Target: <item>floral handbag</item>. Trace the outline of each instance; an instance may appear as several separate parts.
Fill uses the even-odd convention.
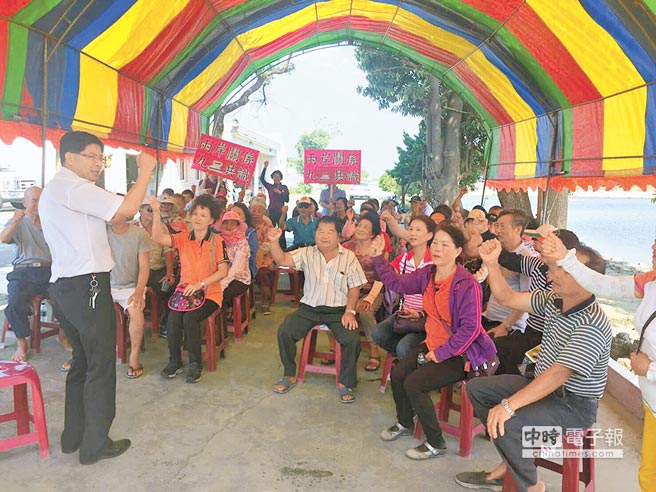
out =
[[[200,308],[205,303],[205,291],[201,289],[190,295],[185,296],[183,293],[187,285],[186,283],[180,283],[168,301],[168,306],[172,311],[185,312],[192,311]],[[214,262],[215,240],[215,235],[212,234],[210,273],[212,273],[212,266]]]

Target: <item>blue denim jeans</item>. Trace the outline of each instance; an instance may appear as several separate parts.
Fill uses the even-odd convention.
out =
[[[399,360],[404,358],[409,352],[425,340],[426,333],[418,333],[398,334],[393,332],[394,315],[375,325],[372,336],[374,342],[391,354],[395,355]]]

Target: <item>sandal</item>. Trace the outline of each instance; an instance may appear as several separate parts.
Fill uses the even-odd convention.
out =
[[[66,373],[70,370],[73,359],[70,359],[70,360],[66,362],[60,367],[60,371]]]
[[[381,361],[379,356],[373,357],[375,356],[370,356],[369,359],[368,363],[365,368],[365,370],[370,372],[377,371],[380,367]]]
[[[335,359],[334,355],[331,357],[322,357],[320,360],[320,364],[323,365],[327,366],[335,364]],[[330,349],[330,352],[334,354],[335,353],[334,349]]]
[[[143,366],[141,363],[137,368],[133,368],[129,365],[126,374],[126,378],[131,379],[135,379],[140,377],[144,372]]]
[[[280,394],[284,394],[290,391],[298,383],[292,381],[287,377],[283,377],[274,385],[273,392]],[[282,389],[277,389],[278,385],[282,387]]]
[[[346,403],[344,404],[352,403],[355,401],[355,397],[352,389],[344,386],[345,387],[342,387],[338,388],[338,392],[341,404],[342,403]]]

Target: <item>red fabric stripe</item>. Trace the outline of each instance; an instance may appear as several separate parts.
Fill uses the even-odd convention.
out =
[[[587,158],[598,158],[603,156],[604,122],[604,113],[603,100],[591,103],[577,106],[572,108],[572,136],[573,140],[572,149],[572,167],[570,172],[570,176],[602,176],[604,173],[601,159],[578,161],[574,159]]]
[[[25,7],[32,0],[3,0],[0,4],[0,15],[8,17],[12,17],[16,13]]]
[[[208,24],[216,14],[203,0],[191,0],[184,8],[156,37],[137,57],[123,67],[121,72],[143,81],[149,81],[165,68]]]
[[[285,34],[268,44],[249,51],[248,55],[251,60],[258,60],[264,58],[305,39],[317,32],[329,32],[347,27],[349,23],[348,16],[336,19],[327,19],[319,21],[318,25],[309,24],[296,31]],[[512,121],[511,117],[479,77],[466,64],[462,64],[455,70],[489,114],[501,125]],[[424,56],[435,60],[446,65],[452,65],[459,60],[455,55],[431,44],[423,38],[393,26],[388,33],[389,38],[411,47]],[[241,74],[242,70],[236,70],[245,63],[245,57],[241,57],[228,73],[220,80],[202,97],[191,106],[195,109],[201,111],[213,103],[230,84]],[[350,26],[355,29],[371,32],[383,33],[388,30],[389,23],[381,22],[359,17],[351,17]]]
[[[200,137],[200,113],[194,110],[190,109],[188,113],[187,128],[185,143],[185,147],[196,149],[198,145]]]
[[[505,26],[513,33],[526,49],[540,64],[572,104],[577,104],[601,98],[599,92],[585,72],[577,63],[567,49],[529,5],[523,5],[507,22]],[[465,0],[465,3],[500,22],[504,22],[513,12],[521,2],[515,0],[511,1],[495,0]]]
[[[110,137],[122,141],[138,141],[141,128],[144,111],[145,94],[143,85],[119,73],[118,82],[118,94],[116,116],[112,131]]]
[[[229,10],[234,7],[238,5],[247,2],[244,0],[209,0],[209,2],[213,7],[219,13]]]
[[[516,155],[516,138],[515,125],[511,124],[500,128],[499,155],[499,161],[500,165],[497,167],[496,178],[499,179],[510,179],[514,178]]]

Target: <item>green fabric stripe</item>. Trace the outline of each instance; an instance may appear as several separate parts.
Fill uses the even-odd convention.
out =
[[[340,30],[327,33],[320,33],[279,51],[272,55],[252,62],[215,102],[204,110],[202,114],[211,115],[240,84],[258,70],[268,66],[278,60],[290,54],[321,45],[334,44],[346,38],[347,30]],[[460,80],[454,72],[449,72],[446,77],[442,75],[446,67],[417,53],[413,49],[387,38],[382,48],[392,52],[400,54],[420,63],[426,69],[444,81],[478,112],[488,130],[496,125],[496,121],[492,117],[481,105],[464,84]],[[379,46],[382,39],[380,34],[361,32],[349,32],[353,38],[372,45]]]
[[[8,31],[7,63],[5,77],[5,85],[3,95],[3,101],[17,106],[6,106],[3,110],[3,117],[8,118],[19,113],[18,105],[21,103],[26,64],[28,37],[28,29],[10,21]],[[37,2],[31,2],[11,18],[25,25],[31,25],[55,7],[62,0],[42,0]]]
[[[644,0],[644,2],[649,9],[651,10],[654,15],[656,15],[656,0]]]
[[[151,104],[152,94],[153,90],[149,87],[145,86],[144,89],[144,105],[142,119],[142,123],[140,131],[139,141],[142,145],[146,143],[149,125],[149,121],[151,109]]]
[[[554,99],[560,107],[569,107],[570,103],[565,95],[551,78],[541,65],[516,37],[506,27],[502,27],[494,36],[501,39],[514,58],[523,66],[526,71],[542,89]],[[498,28],[500,23],[496,20],[486,15],[472,7],[463,3],[459,0],[443,0],[441,3],[446,7],[453,11],[458,13],[474,22],[494,30]]]
[[[491,132],[490,136],[488,139],[489,150],[490,148],[489,155],[487,161],[488,165],[487,172],[487,179],[496,179],[498,172],[499,153],[499,149],[500,129],[495,127]]]
[[[226,11],[220,13],[219,15],[224,18],[229,18],[233,16],[248,13],[252,10],[256,9],[267,4],[272,3],[272,0],[253,0],[244,2]]]
[[[563,157],[563,162],[562,169],[567,173],[571,172],[573,149],[573,109],[568,108],[563,111],[563,127],[561,131],[562,135]],[[603,131],[601,128],[599,131]]]

